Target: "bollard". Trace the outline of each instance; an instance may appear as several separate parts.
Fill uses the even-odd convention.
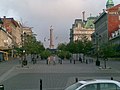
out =
[[[96,66],[100,66],[100,61],[98,59],[96,62]]]
[[[4,85],[0,85],[0,90],[4,90]]]
[[[75,81],[78,82],[78,78],[75,78]]]
[[[75,61],[74,59],[74,63],[75,65]]]
[[[88,64],[88,60],[86,58],[86,64]]]
[[[70,63],[72,63],[72,59],[70,59]]]
[[[46,64],[48,64],[48,60],[46,60]]]
[[[62,63],[62,58],[60,63],[61,65]]]
[[[113,77],[111,77],[111,80],[113,80]]]
[[[42,90],[42,79],[40,79],[40,90]]]

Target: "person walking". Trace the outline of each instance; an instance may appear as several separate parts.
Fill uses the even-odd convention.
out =
[[[50,64],[51,59],[50,55],[47,60],[47,64]]]
[[[82,64],[82,59],[83,58],[79,57],[79,60]]]
[[[53,56],[53,65],[57,64],[56,63],[56,58],[57,57]]]

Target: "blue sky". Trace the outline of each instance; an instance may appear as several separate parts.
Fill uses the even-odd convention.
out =
[[[82,18],[82,13],[83,11],[87,12],[85,14],[86,18],[90,16],[90,14],[93,16],[97,16],[101,11],[107,7],[105,7],[107,0],[1,0],[2,3],[0,3],[0,17],[6,16],[8,17],[12,17],[19,21],[20,21],[25,24],[24,25],[28,26],[33,27],[33,31],[36,35],[37,33],[37,39],[43,42],[47,48],[49,45],[49,41],[44,42],[44,40],[45,36],[48,40],[49,38],[49,31],[51,24],[53,27],[54,31],[54,42],[55,46],[59,43],[69,42],[69,37],[70,29],[76,18]],[[120,4],[120,0],[113,0],[115,5]]]

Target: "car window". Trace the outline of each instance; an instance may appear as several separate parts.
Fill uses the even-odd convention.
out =
[[[81,89],[78,90],[97,90],[97,84],[89,84],[91,85],[87,85],[85,86]]]
[[[117,90],[120,90],[120,87],[118,86],[117,85]]]
[[[105,84],[100,84],[100,90],[120,90],[120,88],[116,85],[112,83],[103,83]]]
[[[66,90],[74,90],[81,86],[82,85],[84,85],[80,83],[76,83],[72,85],[65,89]]]

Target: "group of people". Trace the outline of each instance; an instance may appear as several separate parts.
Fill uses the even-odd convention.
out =
[[[48,61],[48,65],[49,64],[53,63],[54,66],[56,63],[56,58],[53,54],[53,56],[49,56],[47,60]]]
[[[34,55],[34,53],[31,58],[32,58],[32,60],[33,64],[37,63],[37,59],[40,57],[38,55]]]

